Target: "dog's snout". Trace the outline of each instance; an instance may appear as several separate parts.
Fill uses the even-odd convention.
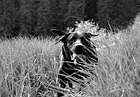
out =
[[[82,53],[83,47],[83,45],[78,45],[76,46],[75,47],[75,53],[78,54]]]
[[[76,49],[82,49],[83,47],[83,45],[78,45],[77,44]]]

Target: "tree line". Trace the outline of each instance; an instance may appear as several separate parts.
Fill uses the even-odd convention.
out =
[[[20,36],[25,36],[32,37],[32,36],[36,37],[41,36],[45,37],[47,36],[51,36],[52,34],[50,31],[51,28],[55,28],[64,30],[68,27],[74,27],[75,21],[87,20],[91,20],[94,19],[92,20],[100,25],[98,26],[108,29],[110,29],[110,25],[112,28],[124,28],[128,25],[132,23],[134,18],[139,11],[136,5],[138,4],[139,0],[0,0],[0,37],[4,37],[10,38]]]

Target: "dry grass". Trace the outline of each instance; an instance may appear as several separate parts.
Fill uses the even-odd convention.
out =
[[[59,56],[61,47],[61,43],[55,45],[55,41],[51,41],[47,39],[45,40],[22,38],[11,40],[7,40],[0,43],[0,93],[1,97],[34,97],[41,86],[45,91],[41,92],[43,97],[54,97],[56,92],[57,88],[56,82],[55,82],[58,70],[59,62]],[[84,95],[76,97],[140,97],[140,33],[140,29],[139,16],[135,22],[134,26],[122,31],[117,34],[109,36],[108,38],[100,36],[96,38],[96,46],[98,47],[99,65],[94,67],[94,72],[96,76],[91,75],[91,81],[83,91]],[[43,88],[44,85],[46,89]],[[72,94],[75,95],[77,94]]]
[[[1,97],[9,97],[5,95],[11,95],[10,97],[35,97],[34,94],[41,85],[42,84],[46,84],[42,82],[51,83],[55,83],[55,78],[57,73],[58,63],[58,57],[60,53],[60,51],[61,45],[54,45],[55,43],[54,41],[44,40],[33,39],[23,38],[18,38],[20,39],[15,39],[11,41],[9,40],[8,40],[1,42],[0,49],[0,77],[1,75],[0,84],[1,87],[0,90]],[[16,96],[11,96],[14,95]]]

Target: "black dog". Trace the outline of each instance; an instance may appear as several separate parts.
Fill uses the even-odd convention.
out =
[[[57,33],[57,34],[62,37],[58,40],[64,43],[63,47],[62,48],[61,62],[60,67],[58,78],[59,83],[61,88],[65,88],[66,86],[70,86],[68,87],[73,88],[73,83],[71,82],[75,82],[79,83],[80,79],[81,81],[88,77],[88,74],[84,73],[83,71],[87,69],[88,69],[88,64],[94,64],[96,65],[98,61],[96,50],[96,48],[93,44],[92,46],[91,43],[90,38],[93,36],[98,36],[96,35],[98,34],[94,35],[90,33],[82,33],[78,31],[75,31],[66,33],[57,29],[53,29],[50,31]],[[58,97],[61,97],[65,95],[61,93],[58,93]]]

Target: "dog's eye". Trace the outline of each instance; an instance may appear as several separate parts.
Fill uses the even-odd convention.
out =
[[[75,42],[76,40],[76,38],[74,37],[69,40],[71,42]]]
[[[81,40],[83,44],[88,44],[89,40],[87,38],[83,37]]]

